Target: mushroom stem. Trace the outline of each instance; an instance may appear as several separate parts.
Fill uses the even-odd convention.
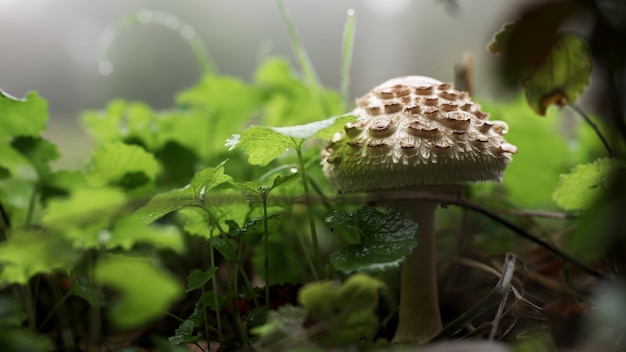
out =
[[[436,335],[442,328],[439,305],[436,269],[436,245],[434,217],[437,204],[432,202],[425,202],[414,201],[402,205],[402,209],[409,214],[410,218],[418,224],[418,246],[405,259],[401,266],[401,287],[399,311],[399,324],[393,339],[393,343],[410,344],[418,344],[426,342]]]

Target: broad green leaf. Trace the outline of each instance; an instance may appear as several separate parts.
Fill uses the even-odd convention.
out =
[[[8,174],[5,176],[12,176],[20,179],[32,181],[36,181],[38,177],[37,171],[33,165],[29,162],[28,158],[13,147],[10,143],[0,140],[0,166]]]
[[[212,310],[216,311],[220,310],[229,300],[229,299],[234,297],[229,297],[223,294],[216,294],[215,291],[209,290],[204,292],[200,298],[199,302],[200,302],[207,307]]]
[[[538,114],[543,116],[550,105],[564,106],[575,102],[589,83],[591,72],[591,58],[589,50],[583,38],[574,34],[563,34],[558,38],[550,52],[540,65],[533,71],[528,79],[522,82],[528,104]]]
[[[232,148],[239,145],[248,156],[248,160],[251,164],[264,166],[282,155],[290,148],[299,148],[302,143],[307,139],[312,138],[329,138],[337,132],[343,129],[344,124],[357,118],[350,115],[342,115],[323,120],[301,125],[285,127],[271,127],[253,126],[249,128],[240,135],[231,137],[226,144]]]
[[[210,111],[214,111],[220,114],[230,113],[234,114],[233,119],[245,118],[259,107],[263,95],[259,89],[236,78],[222,75],[207,74],[194,86],[177,94],[176,99],[177,104],[187,107],[200,107]]]
[[[386,288],[384,283],[365,274],[355,274],[347,279],[345,283],[340,285],[336,282],[330,281],[319,281],[310,283],[299,289],[298,302],[309,312],[310,316],[327,327],[318,338],[322,345],[341,345],[358,343],[364,340],[368,342],[372,340],[375,334],[378,323],[378,317],[375,312],[378,302],[380,291]]]
[[[336,269],[346,274],[362,271],[376,272],[399,266],[400,262],[417,246],[416,234],[418,225],[409,219],[397,209],[393,208],[386,215],[373,208],[363,207],[357,211],[347,214],[340,211],[334,212],[325,220],[336,225],[344,226],[359,232],[360,242],[336,249],[330,256],[330,261]]]
[[[37,274],[44,273],[49,273],[61,269],[68,269],[71,264],[78,258],[78,253],[74,252],[71,243],[61,237],[51,234],[45,234],[21,231],[16,230],[8,240],[0,243],[0,266],[2,269],[0,272],[0,283],[4,285],[9,284],[26,284],[30,278]]]
[[[46,202],[50,198],[54,197],[67,196],[74,189],[87,187],[85,177],[82,172],[76,171],[61,170],[59,171],[55,171],[49,174],[42,180],[41,191],[42,201]]]
[[[290,182],[300,177],[300,174],[296,173],[292,173],[285,176],[278,175],[274,180],[272,185],[270,189],[270,191],[275,189],[280,186]]]
[[[232,177],[224,173],[223,164],[213,168],[206,168],[196,173],[191,181],[187,186],[164,193],[159,194],[154,197],[145,205],[136,211],[137,215],[147,223],[152,222],[171,212],[187,207],[203,207],[205,204],[205,198],[210,190],[218,186],[232,181]]]
[[[205,210],[197,207],[188,207],[179,210],[177,214],[181,221],[184,231],[189,234],[206,238],[210,238],[218,231],[211,229],[209,216]]]
[[[168,338],[169,343],[175,345],[179,345],[185,343],[196,343],[202,337],[198,332],[198,335],[193,335],[195,329],[195,325],[193,321],[186,319],[180,324],[178,328],[175,329],[175,335]]]
[[[162,268],[158,268],[148,259],[123,256],[109,255],[95,266],[95,278],[97,282],[120,291],[122,297],[113,305],[108,313],[115,326],[121,329],[128,329],[141,326],[163,315],[170,305],[182,295],[182,290],[177,280],[170,274]]]
[[[575,164],[571,143],[564,137],[560,130],[561,125],[557,110],[548,111],[548,119],[538,119],[520,96],[514,100],[506,102],[480,101],[484,111],[490,113],[492,120],[504,120],[509,126],[509,132],[505,136],[506,141],[518,147],[518,153],[514,155],[504,174],[503,183],[511,200],[521,207],[538,208],[549,208],[554,206],[551,195],[558,182],[559,175],[565,172]]]
[[[125,250],[129,250],[137,243],[149,244],[157,248],[167,248],[179,253],[183,251],[184,245],[182,236],[177,227],[170,225],[151,225],[145,224],[138,216],[128,216],[120,218],[116,221],[107,244],[111,248],[120,247]]]
[[[196,173],[190,183],[190,186],[196,196],[204,202],[205,197],[207,192],[221,185],[233,181],[232,177],[224,173],[223,163],[218,166],[206,168]]]
[[[499,55],[506,54],[508,46],[510,45],[510,39],[512,35],[515,28],[516,23],[514,22],[505,24],[499,32],[497,32],[488,45],[488,50],[493,53]]]
[[[136,215],[142,219],[146,223],[151,223],[170,213],[186,207],[198,207],[202,206],[202,202],[188,185],[186,187],[159,194],[150,199],[148,203],[136,211]]]
[[[341,96],[336,91],[311,89],[292,69],[287,61],[281,58],[270,58],[258,69],[255,75],[255,83],[266,91],[267,97],[264,108],[262,123],[266,125],[297,125],[312,121],[318,121],[330,116],[342,114]]]
[[[606,193],[611,183],[615,181],[618,176],[623,176],[626,165],[621,160],[605,158],[601,159],[589,164],[578,165],[568,174],[561,176],[558,186],[552,195],[557,204],[563,209],[569,211],[586,209],[592,206],[596,200]]]
[[[215,236],[217,237],[212,237],[209,241],[214,248],[216,250],[227,260],[234,260],[237,258],[238,244],[233,240],[229,238],[225,238],[224,236]]]
[[[0,90],[0,120],[0,142],[3,142],[10,137],[19,136],[28,136],[35,137],[42,133],[46,128],[46,124],[48,117],[48,103],[35,92],[31,92],[23,99],[18,99]]]
[[[203,290],[207,282],[214,278],[217,268],[212,268],[205,271],[199,269],[195,269],[191,270],[191,271],[187,277],[187,287],[186,292],[190,292],[194,290]]]
[[[81,119],[85,128],[95,141],[97,145],[120,141],[130,141],[139,142],[150,150],[157,147],[156,142],[157,127],[156,114],[150,107],[143,103],[137,103],[120,100],[114,100],[108,104],[105,110],[101,111],[87,111],[82,114]]]
[[[91,164],[86,176],[88,182],[94,186],[115,185],[120,185],[126,189],[138,188],[155,180],[160,168],[158,163],[154,156],[138,146],[125,144],[120,142],[105,144],[93,153]]]
[[[45,139],[38,137],[17,137],[12,142],[12,146],[26,157],[37,171],[40,179],[47,177],[51,173],[49,163],[56,160],[60,157],[57,146]]]
[[[42,219],[43,223],[53,229],[64,230],[76,229],[102,221],[108,221],[124,207],[126,202],[126,197],[122,191],[114,188],[78,188],[71,192],[69,197],[62,199],[51,199],[49,202]]]
[[[195,86],[179,93],[176,97],[177,104],[187,109],[200,113],[201,120],[195,120],[196,124],[192,128],[179,131],[181,138],[186,138],[189,133],[200,134],[203,143],[196,146],[202,156],[210,154],[214,155],[219,151],[224,151],[223,142],[230,134],[241,132],[245,127],[253,113],[261,108],[263,101],[263,94],[258,88],[233,77],[208,74],[203,77]]]
[[[254,126],[244,131],[239,138],[239,145],[248,156],[248,161],[250,164],[264,166],[284,154],[289,148],[297,148],[300,142],[292,137],[287,136],[268,127]]]
[[[28,221],[30,204],[33,190],[33,181],[11,177],[6,179],[0,180],[0,200],[6,212],[8,213],[11,223],[20,226]],[[0,218],[0,227],[3,223],[2,218]]]
[[[193,343],[197,342],[200,338],[202,334],[193,335],[194,329],[200,327],[204,324],[204,320],[205,308],[201,302],[197,302],[194,308],[193,312],[188,318],[183,321],[175,331],[175,335],[168,338],[169,344],[178,345],[184,343]]]
[[[295,126],[283,127],[272,127],[271,129],[286,136],[298,139],[306,139],[314,137],[330,139],[335,133],[343,130],[345,123],[356,120],[356,116],[350,115],[344,115],[340,116],[337,116],[323,120]]]

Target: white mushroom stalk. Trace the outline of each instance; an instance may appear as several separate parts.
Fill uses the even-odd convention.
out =
[[[457,186],[471,182],[500,181],[504,171],[517,149],[502,138],[509,128],[505,122],[489,120],[489,114],[482,111],[479,105],[471,101],[468,93],[453,89],[452,84],[421,76],[408,76],[390,80],[378,86],[357,101],[357,107],[349,114],[358,116],[357,120],[346,125],[344,131],[336,135],[324,151],[322,157],[323,172],[340,193],[357,192],[373,193],[388,190],[420,190],[438,193],[456,192]],[[436,272],[434,213],[436,204],[412,201],[398,203],[418,225],[418,248],[403,261],[401,272],[401,293],[399,311],[399,325],[393,341],[399,343],[423,343],[433,337],[442,327],[439,311]]]

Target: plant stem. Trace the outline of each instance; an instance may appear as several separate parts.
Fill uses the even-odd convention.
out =
[[[408,213],[410,218],[419,225],[417,236],[419,240],[418,246],[405,259],[401,265],[401,289],[399,311],[399,324],[393,339],[393,343],[412,344],[420,344],[428,341],[440,331],[442,327],[439,308],[436,268],[436,243],[434,221],[436,202],[419,202],[402,203],[402,209]]]
[[[603,144],[608,153],[609,157],[614,157],[615,153],[606,139],[598,127],[582,109],[575,105],[569,104],[568,106],[582,117],[585,121],[594,131]]]
[[[350,70],[352,59],[354,41],[355,25],[356,27],[355,13],[354,9],[349,9],[347,13],[347,19],[344,27],[343,40],[342,60],[341,79],[341,86],[340,90],[342,99],[342,111],[347,110],[346,107],[348,104],[349,99],[350,77]]]
[[[212,288],[214,293],[213,295],[213,299],[216,312],[216,318],[219,342],[221,346],[223,342],[223,338],[221,322],[221,316],[219,306],[218,298],[217,281],[215,277],[213,277],[212,282]],[[215,260],[214,249],[211,241],[207,241],[209,242],[209,250],[210,262],[211,268],[215,268]],[[208,339],[209,333],[208,328],[208,323],[206,315],[206,306],[205,308],[205,333]]]
[[[263,211],[264,237],[264,252],[265,256],[264,260],[265,278],[265,307],[269,310],[270,298],[270,294],[269,257],[269,233],[268,226],[267,203],[267,192],[261,192]]]
[[[313,272],[314,279],[318,281],[319,275],[319,271],[321,268],[321,256],[319,248],[315,222],[315,218],[312,206],[310,199],[310,194],[308,182],[308,178],[302,154],[301,148],[299,145],[296,150],[299,163],[305,196],[306,207],[309,220],[309,224],[314,254],[315,265],[315,269]]]

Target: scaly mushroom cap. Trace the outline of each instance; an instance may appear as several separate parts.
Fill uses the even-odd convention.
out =
[[[421,76],[408,76],[390,80],[376,87],[369,93],[357,100],[357,107],[350,113],[359,117],[356,121],[346,124],[343,132],[337,134],[322,154],[323,172],[339,192],[373,191],[387,189],[397,189],[433,185],[447,185],[481,181],[500,181],[503,173],[513,154],[517,151],[516,147],[505,142],[503,136],[508,130],[506,123],[499,121],[489,121],[489,114],[482,112],[479,105],[471,101],[468,93],[454,90],[452,84]]]

